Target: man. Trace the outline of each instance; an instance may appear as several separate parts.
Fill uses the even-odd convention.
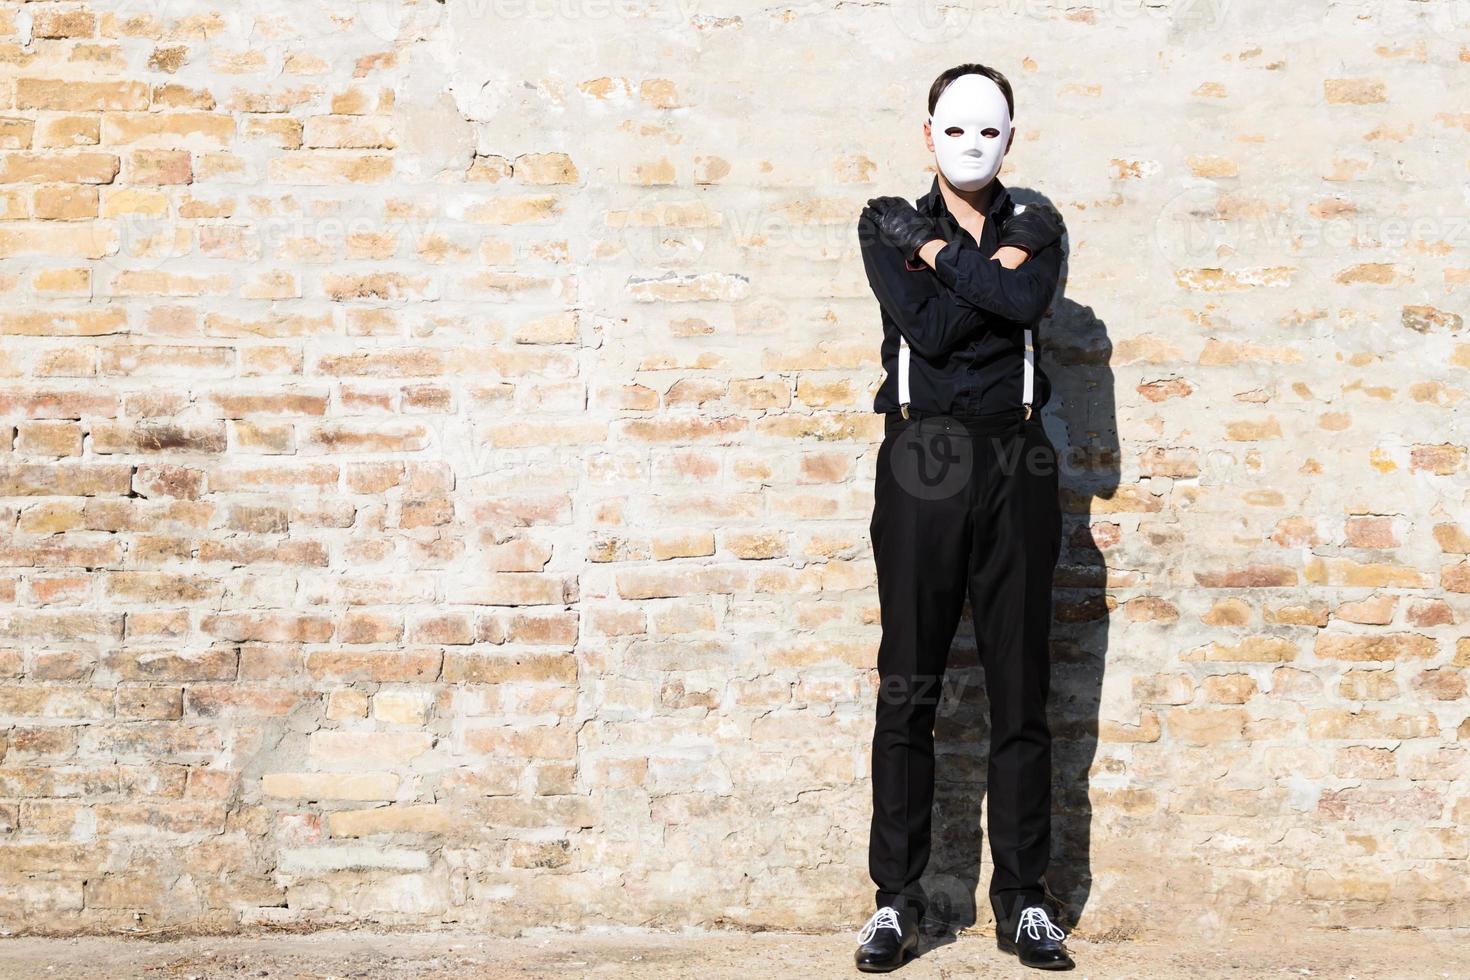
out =
[[[1056,453],[1039,419],[1052,387],[1034,360],[1036,326],[1055,294],[1061,264],[1061,218],[1047,207],[1018,207],[996,176],[1012,139],[1013,95],[1004,75],[981,64],[964,64],[943,72],[931,87],[925,137],[939,170],[929,192],[914,205],[897,196],[872,199],[858,223],[865,269],[882,314],[884,378],[873,407],[885,415],[885,436],[878,455],[871,535],[876,564],[882,624],[878,663],[880,683],[872,748],[873,809],[868,862],[878,908],[860,933],[855,963],[866,973],[896,969],[914,950],[927,899],[918,883],[929,858],[934,775],[934,720],[949,649],[968,591],[990,707],[989,834],[994,869],[990,889],[999,947],[1033,967],[1062,970],[1074,965],[1061,942],[1066,934],[1053,921],[1043,877],[1050,851],[1050,735],[1046,715],[1052,575],[1060,552],[1061,530]]]

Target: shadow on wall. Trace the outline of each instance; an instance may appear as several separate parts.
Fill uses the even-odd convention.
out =
[[[1053,811],[1051,861],[1045,884],[1060,905],[1059,920],[1069,928],[1079,921],[1091,890],[1091,807],[1087,785],[1097,748],[1100,699],[1109,634],[1106,563],[1096,538],[1107,539],[1108,524],[1092,527],[1093,501],[1111,499],[1120,483],[1120,464],[1111,344],[1104,323],[1087,307],[1066,298],[1067,264],[1065,257],[1057,297],[1039,329],[1041,365],[1052,383],[1052,396],[1042,413],[1046,428],[1058,452],[1063,518],[1063,546],[1054,581],[1051,684],[1048,712],[1053,739]],[[983,672],[974,643],[973,616],[968,598],[960,620],[967,640],[952,651],[947,679],[936,725],[936,782],[932,856],[923,884],[930,901],[930,917],[956,931],[977,924],[977,906],[989,910],[987,873],[982,887],[981,866],[991,862],[980,817],[985,788],[989,743]],[[1050,202],[1035,190],[1011,187],[1018,203]]]

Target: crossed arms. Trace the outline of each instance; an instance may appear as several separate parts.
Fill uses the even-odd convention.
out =
[[[994,256],[988,258],[961,238],[945,243],[933,240],[920,249],[917,256],[933,269],[911,265],[901,249],[885,240],[877,222],[865,211],[857,224],[865,269],[873,293],[915,352],[926,359],[936,359],[967,342],[975,332],[987,327],[1005,330],[1032,325],[1041,318],[1055,293],[1061,266],[1060,224],[1056,229],[1056,236],[1013,269]]]

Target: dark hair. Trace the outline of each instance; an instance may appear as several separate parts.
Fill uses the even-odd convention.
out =
[[[1014,103],[1011,85],[1002,73],[997,70],[978,63],[966,63],[947,69],[936,78],[931,87],[928,98],[928,109],[931,116],[941,94],[956,78],[966,74],[978,74],[991,79],[999,87],[1005,98],[1010,116],[1014,120]]]

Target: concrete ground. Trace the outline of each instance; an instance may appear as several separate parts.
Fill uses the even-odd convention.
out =
[[[107,938],[57,939],[15,938],[0,940],[0,979],[13,980],[142,980],[278,978],[282,980],[353,980],[625,977],[712,980],[799,977],[805,980],[861,976],[851,965],[853,937],[784,934],[694,933],[543,934],[511,939],[484,938],[460,933],[387,934],[338,930],[304,935],[273,934],[160,941]],[[1214,943],[1128,941],[1105,943],[1069,938],[1067,944],[1079,966],[1073,977],[1207,980],[1292,977],[1357,978],[1470,978],[1470,929],[1427,932],[1400,930],[1320,931],[1236,936]],[[907,979],[1042,976],[996,950],[993,939],[972,931],[956,939],[925,942],[924,953],[893,975]]]

